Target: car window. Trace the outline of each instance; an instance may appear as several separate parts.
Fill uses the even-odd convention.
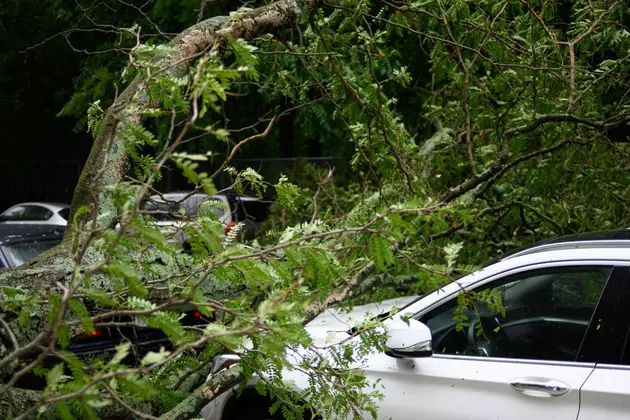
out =
[[[61,239],[57,240],[51,240],[33,241],[2,246],[2,249],[4,254],[7,258],[11,267],[18,267],[24,263],[36,257],[45,251],[60,243]]]
[[[0,221],[45,221],[51,218],[53,214],[53,212],[45,207],[29,205],[23,205],[21,206],[17,206],[7,211],[0,217]]]
[[[210,211],[215,214],[219,219],[226,213],[227,209],[224,203],[220,200],[211,198],[211,199],[202,201],[203,206],[200,206],[201,215],[206,215],[205,211]]]
[[[67,221],[69,220],[70,212],[70,208],[65,208],[58,211],[59,216],[63,218],[63,219]]]
[[[40,221],[44,221],[49,219],[53,216],[53,212],[45,207],[37,206],[25,206],[25,220]]]
[[[25,210],[26,210],[24,206],[17,206],[8,210],[0,216],[0,221],[15,221],[24,220],[25,214]]]
[[[219,217],[223,216],[225,214],[225,210],[221,208],[223,206],[221,201],[207,196],[201,195],[197,195],[189,198],[186,202],[186,209],[188,217],[195,217],[200,216],[200,209],[208,210],[212,212]]]
[[[167,202],[159,200],[153,200],[146,203],[145,208],[147,211],[151,212],[151,216],[155,219],[159,221],[164,221],[177,220],[181,219],[181,209],[185,207],[180,203],[175,200],[170,200]]]
[[[420,318],[432,331],[434,353],[546,360],[574,361],[577,357],[579,349],[596,306],[612,268],[587,266],[589,267],[565,267],[532,271],[502,278],[473,291],[459,293],[458,297]]]
[[[186,200],[184,204],[184,206],[186,210],[186,215],[189,217],[196,217],[198,213],[198,208],[202,201],[202,198],[198,196],[192,196]]]

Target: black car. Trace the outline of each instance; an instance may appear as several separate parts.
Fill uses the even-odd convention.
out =
[[[123,362],[129,365],[136,365],[148,351],[157,351],[163,347],[169,350],[172,346],[167,336],[160,330],[147,327],[131,326],[120,327],[96,327],[93,331],[73,340],[68,349],[80,359],[85,361],[95,357],[113,355],[116,351],[115,347],[121,343],[126,342],[131,344],[130,354]],[[0,224],[0,268],[15,268],[32,259],[49,249],[60,243],[63,237],[64,227],[38,224]],[[184,315],[180,322],[185,326],[204,325],[211,321],[197,310],[183,310]],[[42,389],[45,385],[45,380],[42,376],[28,375],[18,382],[18,386],[33,389]],[[113,319],[103,320],[103,322],[112,322],[130,325],[143,323],[140,319],[129,317],[117,317]],[[51,354],[45,359],[44,366],[50,368],[61,361],[55,355]]]
[[[32,259],[61,242],[64,230],[64,226],[37,224],[0,224],[0,268],[15,268]]]

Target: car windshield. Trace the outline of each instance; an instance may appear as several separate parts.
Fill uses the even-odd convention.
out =
[[[184,215],[180,212],[183,207],[181,203],[153,202],[148,202],[146,206],[146,210],[150,212],[152,217],[159,221],[167,221],[179,219]]]
[[[58,244],[61,240],[45,240],[41,241],[34,241],[23,243],[19,243],[3,246],[2,249],[9,262],[11,267],[18,267],[24,263],[36,257],[42,253]]]
[[[152,217],[159,221],[165,221],[180,220],[185,217],[193,217],[197,216],[201,205],[209,201],[211,202],[216,201],[206,196],[192,196],[182,202],[177,199],[166,201],[157,200],[149,201],[146,205],[146,210],[150,212]],[[226,212],[217,205],[208,205],[203,207],[208,209],[220,217]]]

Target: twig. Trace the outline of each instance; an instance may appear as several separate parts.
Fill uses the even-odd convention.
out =
[[[210,177],[210,179],[214,179],[227,165],[234,157],[239,149],[244,145],[252,141],[258,140],[266,137],[270,132],[272,128],[280,117],[276,114],[271,120],[263,132],[249,137],[243,140],[236,144],[222,164]]]
[[[8,324],[6,322],[3,317],[0,316],[0,322],[2,326],[6,332],[14,348],[14,350],[18,350],[19,349],[19,345],[15,336],[12,330]]]

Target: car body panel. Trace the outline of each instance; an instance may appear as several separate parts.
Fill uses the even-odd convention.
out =
[[[368,379],[374,383],[379,379],[378,385],[383,387],[385,399],[379,406],[379,419],[416,420],[420,411],[423,418],[446,420],[483,420],[488,419],[511,420],[529,420],[539,418],[551,418],[559,420],[576,420],[579,407],[579,389],[593,370],[594,364],[544,364],[533,361],[516,361],[512,359],[499,360],[480,357],[451,357],[436,355],[426,358],[412,358],[396,359],[381,353],[369,356],[369,364],[364,370]],[[544,393],[527,395],[512,388],[509,383],[519,381],[559,381],[570,389],[567,393],[559,397],[551,397]],[[445,402],[446,397],[457,404]]]
[[[630,366],[621,366],[617,365],[601,364],[596,367],[584,385],[581,390],[581,400],[579,420],[603,419],[610,420],[625,420],[630,418]]]

